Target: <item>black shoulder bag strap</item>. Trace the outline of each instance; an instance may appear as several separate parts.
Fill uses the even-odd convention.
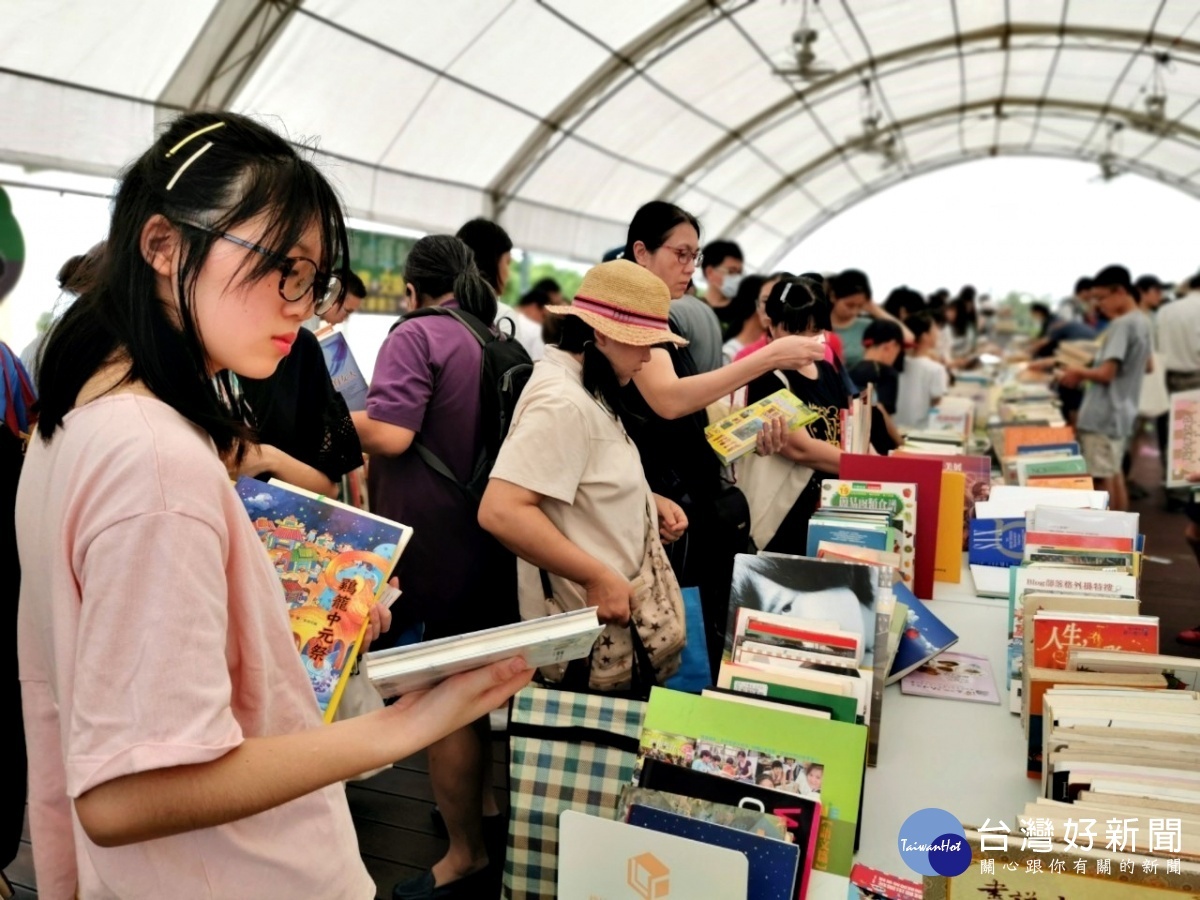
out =
[[[404,322],[412,319],[435,315],[451,316],[469,330],[482,347],[495,338],[485,324],[477,317],[470,313],[442,306],[419,309],[401,316],[389,329],[389,333]],[[452,482],[464,492],[469,494],[468,488],[459,480],[445,463],[422,442],[418,433],[411,446],[424,463],[438,474]]]

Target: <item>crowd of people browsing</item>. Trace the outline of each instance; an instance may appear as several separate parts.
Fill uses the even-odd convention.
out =
[[[839,472],[841,413],[868,384],[874,392],[873,452],[894,450],[904,429],[923,425],[959,367],[970,365],[986,323],[973,289],[927,297],[902,286],[877,305],[864,272],[749,274],[735,242],[702,240],[701,222],[682,208],[656,200],[635,211],[621,253],[589,270],[569,306],[552,282],[536,285],[513,311],[496,302],[508,280],[513,243],[498,224],[481,219],[416,242],[403,265],[408,307],[379,350],[364,411],[352,413],[331,385],[309,326],[344,319],[367,292],[352,272],[344,216],[328,180],[292,145],[257,122],[233,114],[184,114],[122,176],[108,233],[69,288],[77,296],[35,355],[39,405],[7,399],[20,433],[33,429],[14,506],[21,567],[39,578],[22,583],[16,631],[30,771],[29,818],[40,894],[56,897],[273,896],[374,897],[375,887],[360,859],[341,781],[427,747],[432,789],[449,848],[427,873],[394,886],[395,899],[495,896],[506,827],[491,789],[487,715],[533,677],[518,659],[455,677],[376,712],[322,726],[278,600],[279,582],[230,483],[230,476],[278,477],[326,494],[367,455],[372,510],[415,529],[395,574],[404,588],[394,613],[373,609],[369,637],[377,649],[418,633],[428,640],[592,605],[606,626],[586,669],[585,691],[629,690],[636,646],[645,650],[658,683],[673,673],[689,640],[720,657],[735,554],[757,548],[802,554],[822,480]],[[1119,465],[1151,339],[1126,272],[1108,268],[1090,286],[1097,300],[1080,318],[1107,317],[1109,337],[1097,368],[1063,375],[1064,391],[1092,381],[1078,417],[1093,474],[1108,479]],[[777,421],[762,429],[743,479],[764,459],[784,475],[769,528],[737,470],[724,470],[703,435],[711,410],[763,399],[784,386],[819,414],[809,426],[789,432]],[[515,350],[532,368],[502,434],[480,378],[492,359]],[[783,771],[762,776],[801,792],[820,788],[821,769]],[[681,586],[699,588],[703,633],[687,634]],[[1045,315],[1047,347],[1074,327]],[[740,770],[703,750],[693,766]]]

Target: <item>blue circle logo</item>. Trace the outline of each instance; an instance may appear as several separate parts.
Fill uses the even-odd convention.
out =
[[[898,841],[898,848],[902,859],[909,868],[922,875],[954,877],[966,871],[971,863],[971,850],[965,838],[965,832],[957,818],[947,811],[937,808],[925,808],[910,815],[901,826]]]

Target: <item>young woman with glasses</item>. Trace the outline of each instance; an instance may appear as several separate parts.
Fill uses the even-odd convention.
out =
[[[230,411],[220,386],[231,373],[262,379],[286,356],[304,319],[332,298],[330,273],[348,252],[339,202],[325,178],[285,140],[257,123],[230,113],[195,113],[173,121],[150,149],[127,169],[115,197],[106,251],[97,278],[54,327],[42,357],[41,417],[26,458],[15,511],[23,571],[18,627],[24,715],[30,758],[29,818],[39,893],[49,897],[375,896],[376,886],[362,864],[341,780],[404,757],[495,707],[530,678],[522,662],[511,661],[460,677],[374,713],[324,726],[287,623],[282,587],[226,472],[255,442],[244,416]],[[372,637],[388,616],[372,614]]]

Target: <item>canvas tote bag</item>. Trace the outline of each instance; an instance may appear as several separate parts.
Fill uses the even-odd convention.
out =
[[[789,460],[781,454],[762,456],[751,453],[734,462],[731,468],[731,477],[744,494],[750,509],[750,534],[756,548],[765,548],[813,476],[813,469]],[[747,405],[747,390],[744,386],[732,395],[731,408],[740,409]],[[782,387],[789,387],[785,376],[777,370],[773,373],[779,378]]]
[[[656,682],[661,684],[678,670],[687,638],[686,615],[682,593],[658,534],[657,517],[648,498],[644,528],[646,549],[641,569],[631,582],[635,590],[631,606],[631,618],[652,663]],[[593,655],[588,688],[597,691],[628,690],[631,685],[635,657],[630,628],[609,624],[597,642],[598,651]],[[549,580],[543,569],[542,584],[549,614],[567,611],[568,605],[553,594]],[[547,680],[558,682],[562,678],[563,668],[559,666],[542,669]]]

